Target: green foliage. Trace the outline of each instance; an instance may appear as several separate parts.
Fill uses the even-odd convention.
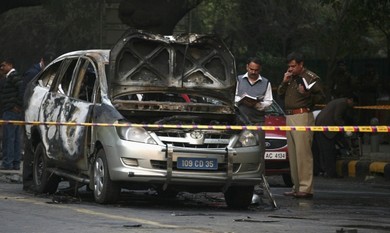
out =
[[[56,27],[53,32],[55,36],[54,40],[52,42],[58,51],[65,52],[80,49],[98,48],[99,41],[100,23],[101,23],[100,18],[101,11],[100,6],[100,1],[92,0],[46,0],[44,4],[45,9],[49,12],[55,20]]]
[[[191,13],[190,21],[192,32],[218,34],[225,42],[236,57],[239,73],[248,56],[257,56],[262,58],[264,65],[263,70],[268,77],[278,79],[285,68],[284,58],[292,51],[302,51],[307,59],[320,59],[328,61],[328,76],[332,73],[338,59],[368,57],[389,56],[390,32],[390,0],[247,0],[187,0],[186,4],[191,7],[198,5]],[[0,29],[3,33],[0,38],[1,56],[12,56],[20,59],[20,64],[30,64],[46,50],[51,50],[59,54],[74,50],[81,49],[99,48],[102,43],[102,5],[105,1],[93,0],[43,0],[43,7],[18,8],[0,15],[1,24]]]
[[[32,62],[37,62],[45,51],[50,49],[50,43],[48,43],[52,38],[51,32],[54,27],[52,23],[52,17],[41,7],[33,7],[29,8],[21,8],[9,11],[1,15],[0,16],[0,21],[3,22],[0,26],[0,30],[4,33],[0,37],[0,57],[11,57],[15,59],[17,64],[17,68],[24,69],[28,66],[30,66]]]
[[[0,25],[0,30],[4,32],[0,39],[1,57],[14,57],[18,62],[18,68],[23,71],[29,67],[32,63],[36,63],[46,51],[50,51],[58,55],[74,50],[81,49],[98,48],[100,35],[100,1],[94,0],[45,0],[43,6],[19,8],[12,10],[0,15],[1,22],[7,22]]]
[[[325,80],[327,75],[331,75],[338,60],[343,59],[364,57],[377,57],[385,46],[384,39],[379,38],[379,32],[390,30],[389,19],[389,0],[378,1],[368,0],[245,0],[237,1],[205,0],[196,10],[193,14],[193,28],[202,33],[217,33],[225,40],[235,56],[237,60],[238,71],[242,71],[247,57],[255,55],[262,58],[264,64],[263,71],[271,79],[279,80],[285,68],[285,56],[292,51],[302,51],[307,59],[319,59],[327,61],[327,70],[321,75]]]
[[[390,0],[373,1],[367,0],[356,1],[351,12],[352,17],[361,21],[368,23],[369,27],[367,31],[365,39],[368,45],[367,47],[376,47],[379,54],[384,47],[383,44],[387,44],[387,56],[389,59],[390,53]],[[376,43],[381,41],[382,39],[383,43]],[[374,41],[370,40],[367,39],[374,39]]]

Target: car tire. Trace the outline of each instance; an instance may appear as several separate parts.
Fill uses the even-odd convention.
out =
[[[31,148],[30,144],[25,138],[24,143],[23,163],[22,174],[22,176],[23,190],[28,191],[34,191],[33,169],[34,152]]]
[[[246,209],[251,203],[253,195],[254,187],[255,186],[230,186],[224,194],[225,200],[228,207],[234,209]]]
[[[121,189],[119,185],[112,181],[110,178],[106,155],[103,149],[100,149],[97,154],[97,155],[93,164],[93,190],[94,198],[97,203],[103,204],[107,204],[114,203],[118,200],[120,193]]]
[[[37,193],[47,193],[51,194],[55,193],[61,180],[62,179],[58,176],[54,174],[47,171],[46,152],[44,147],[42,143],[39,143],[35,151],[34,155],[33,170],[33,174],[34,188]]]
[[[293,185],[292,179],[290,174],[282,174],[282,176],[285,186],[290,187],[294,186]]]

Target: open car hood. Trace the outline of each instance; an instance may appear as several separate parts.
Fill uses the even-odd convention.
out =
[[[109,84],[111,98],[126,93],[171,92],[202,95],[215,98],[233,106],[236,83],[236,74],[234,57],[221,40],[214,36],[206,35],[191,34],[175,36],[164,36],[136,30],[129,30],[124,35],[112,49],[110,53]]]

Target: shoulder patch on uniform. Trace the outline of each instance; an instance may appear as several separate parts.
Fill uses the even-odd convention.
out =
[[[316,74],[313,72],[309,70],[306,70],[305,74],[311,79],[309,80],[316,80],[321,78]]]

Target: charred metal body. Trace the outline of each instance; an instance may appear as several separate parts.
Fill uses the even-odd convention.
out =
[[[62,179],[69,179],[88,184],[94,192],[95,200],[100,203],[109,203],[117,201],[121,188],[139,189],[147,186],[155,188],[161,193],[184,191],[220,191],[225,193],[227,204],[235,208],[243,208],[250,204],[254,185],[261,181],[264,158],[258,154],[260,150],[256,133],[248,131],[164,127],[164,124],[175,125],[246,125],[245,117],[241,117],[234,105],[236,78],[234,58],[221,41],[211,36],[191,35],[175,37],[166,37],[139,31],[131,31],[123,37],[111,51],[105,50],[77,51],[63,55],[55,60],[30,83],[25,97],[26,109],[25,113],[26,121],[56,122],[99,123],[110,125],[104,126],[26,125],[26,157],[30,158],[31,166],[25,168],[25,172],[33,174],[35,190],[39,192],[54,192]],[[151,128],[114,126],[115,123],[161,124],[157,129]]]

